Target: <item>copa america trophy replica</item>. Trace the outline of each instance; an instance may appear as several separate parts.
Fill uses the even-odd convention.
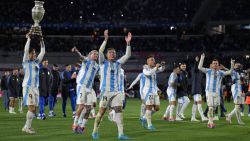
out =
[[[45,13],[45,11],[43,7],[44,2],[42,1],[33,1],[35,2],[35,6],[32,9],[32,18],[34,22],[34,25],[32,25],[31,30],[31,36],[33,37],[37,37],[35,36],[41,37],[42,35],[41,26],[39,24],[41,20],[42,20]]]

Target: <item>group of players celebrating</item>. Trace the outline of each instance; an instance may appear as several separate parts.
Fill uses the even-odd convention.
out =
[[[75,47],[73,50],[79,53],[82,59],[81,67],[79,73],[71,76],[77,79],[76,93],[77,97],[76,100],[77,106],[76,114],[73,121],[72,128],[73,132],[78,133],[83,133],[90,114],[94,99],[92,86],[96,75],[98,75],[100,79],[100,95],[99,110],[95,118],[94,127],[92,134],[93,139],[99,139],[99,133],[98,129],[106,110],[109,110],[109,118],[117,125],[118,131],[118,139],[123,140],[129,139],[129,137],[124,134],[123,127],[123,109],[125,96],[124,83],[124,71],[121,66],[131,57],[131,48],[130,43],[133,35],[129,32],[125,38],[126,44],[126,54],[117,60],[116,57],[116,50],[113,48],[108,48],[106,52],[106,59],[104,54],[105,48],[108,41],[108,30],[104,30],[104,40],[100,47],[99,51],[93,50],[86,56],[81,55]],[[210,68],[204,68],[203,63],[205,56],[206,55],[202,53],[199,64],[196,68],[206,74],[206,97],[208,108],[208,118],[203,115],[201,101],[202,103],[201,92],[194,93],[194,104],[192,110],[192,116],[191,121],[198,121],[195,117],[196,109],[198,105],[198,110],[201,116],[201,121],[208,121],[208,128],[213,128],[216,126],[213,122],[214,108],[220,104],[221,82],[222,78],[226,75],[231,75],[233,80],[232,90],[235,106],[234,110],[229,114],[227,116],[227,120],[231,123],[231,118],[235,113],[239,123],[239,124],[243,124],[240,118],[239,109],[240,111],[239,104],[242,104],[242,92],[240,74],[235,70],[240,65],[233,60],[231,60],[231,69],[226,71],[220,70],[218,60],[213,60]],[[39,38],[41,47],[41,51],[37,58],[35,50],[29,50],[31,38],[30,33],[27,34],[27,40],[24,51],[23,64],[24,71],[23,90],[24,104],[28,106],[28,111],[26,117],[26,122],[21,131],[31,134],[35,134],[35,130],[31,127],[33,118],[35,117],[36,109],[38,105],[39,89],[39,76],[39,64],[42,60],[45,53],[45,46],[42,36],[42,32],[40,28],[32,30],[37,30],[40,34]],[[140,94],[142,102],[141,107],[140,121],[144,127],[151,131],[156,130],[152,123],[152,114],[159,111],[160,103],[157,84],[156,74],[165,70],[165,62],[155,63],[155,59],[154,56],[148,56],[142,72],[138,76],[128,89],[130,89],[140,80]],[[176,103],[176,95],[179,88],[180,84],[178,79],[186,79],[184,71],[180,71],[186,69],[186,64],[173,66],[173,71],[169,78],[167,92],[169,104],[163,117],[164,120],[172,121],[185,119],[184,112],[190,101],[185,91],[186,87],[182,92],[182,96],[178,98],[178,103],[176,111],[176,116],[174,119],[174,110]]]

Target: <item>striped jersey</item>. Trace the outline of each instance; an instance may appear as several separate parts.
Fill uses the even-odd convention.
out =
[[[206,91],[207,93],[211,93],[220,95],[221,93],[221,83],[223,78],[226,74],[225,75],[225,71],[219,70],[210,69],[206,69],[205,74],[206,72]]]
[[[76,81],[78,85],[82,85],[89,89],[91,89],[93,84],[96,73],[99,71],[99,65],[96,63],[97,62],[89,59],[84,59],[81,65],[81,67],[76,79]]]
[[[123,69],[121,67],[120,72],[120,79],[119,90],[122,94],[123,93],[125,92],[124,88],[125,89],[124,85],[125,86],[124,84],[125,80],[125,73]]]
[[[30,60],[29,58],[29,54],[30,40],[28,37],[25,47],[24,52],[23,61],[22,65],[24,70],[24,77],[22,85],[22,87],[28,87],[26,86],[38,88],[39,86],[39,71],[40,67],[39,64],[42,60],[44,55],[45,55],[45,46],[43,41],[41,39],[40,45],[41,43],[41,50],[36,60]]]
[[[231,74],[231,78],[232,78],[233,85],[231,86],[233,91],[232,90],[233,96],[236,96],[240,93],[242,93],[242,87],[240,77],[241,77],[239,73],[237,71],[233,70]]]
[[[170,75],[169,79],[168,80],[168,89],[173,90],[175,93],[177,88],[178,87],[174,87],[173,88],[172,83],[175,83],[176,84],[178,80],[178,78],[177,73],[176,75],[173,71]]]
[[[121,82],[122,81],[120,75],[121,77],[121,70],[120,72],[121,67],[121,63],[118,61],[109,61],[105,60],[100,66],[100,72],[101,78],[100,85],[100,89],[102,93],[105,92],[119,92],[119,85]]]

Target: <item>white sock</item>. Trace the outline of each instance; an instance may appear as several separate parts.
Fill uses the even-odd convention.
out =
[[[166,117],[169,115],[170,109],[170,105],[167,106],[169,107],[167,107],[165,112],[163,116]]]
[[[145,113],[148,126],[148,127],[152,126],[151,117],[152,119],[151,114],[151,110],[146,110],[146,113]]]
[[[140,111],[141,109],[140,113],[140,117],[143,117],[145,115],[146,107],[144,103],[141,103],[141,107]]]
[[[86,108],[82,108],[84,109],[82,110],[80,116],[78,120],[78,123],[76,124],[81,125],[82,123],[82,121],[86,113]]]
[[[98,130],[101,120],[101,116],[98,111],[98,114],[96,116],[94,126],[93,132],[98,132]]]
[[[196,111],[197,105],[195,104],[193,104],[192,109],[192,119],[195,119]]]
[[[243,122],[241,120],[240,109],[240,105],[235,105],[235,110],[236,108],[235,112],[238,123],[239,123]]]
[[[176,109],[176,118],[178,114],[179,116],[181,113],[180,112],[182,105],[181,103],[178,103]]]
[[[25,127],[27,128],[31,128],[33,117],[36,115],[32,112],[28,111],[26,115],[26,122]]]
[[[185,110],[189,104],[190,102],[189,98],[187,97],[184,98],[185,100],[183,104],[179,113],[180,114],[184,114]]]
[[[79,117],[77,116],[75,116],[73,125],[77,125]]]
[[[198,104],[198,110],[201,117],[202,118],[204,118],[205,117],[203,113],[202,106],[202,104]]]
[[[20,111],[23,111],[23,99],[20,99]]]
[[[82,121],[81,127],[85,127],[86,123],[87,123],[88,119],[85,119],[85,117]]]
[[[95,108],[94,107],[91,109],[91,113],[94,118],[96,116],[95,112]]]
[[[170,108],[170,118],[173,118],[174,110],[175,105],[171,105]]]
[[[115,116],[114,121],[116,122],[118,129],[118,134],[119,136],[124,134],[123,131],[123,117],[122,113],[115,113]]]
[[[208,113],[208,117],[209,119],[208,123],[213,123],[213,114],[214,112],[213,107],[209,107]]]

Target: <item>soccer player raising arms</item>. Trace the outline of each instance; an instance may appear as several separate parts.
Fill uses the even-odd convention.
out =
[[[40,28],[33,28],[30,30],[37,30],[39,34],[38,38],[40,41],[41,51],[37,58],[37,56],[35,50],[33,49],[30,50],[31,35],[30,31],[26,36],[27,40],[24,51],[23,64],[24,72],[24,76],[23,85],[22,83],[23,90],[24,104],[28,106],[28,111],[26,117],[26,122],[23,128],[22,127],[22,131],[27,133],[30,134],[35,134],[35,132],[31,127],[32,121],[35,116],[36,108],[38,106],[39,102],[39,89],[38,91],[39,83],[39,64],[42,60],[45,54],[45,47],[42,35],[42,32]]]
[[[116,52],[114,48],[108,48],[107,51],[107,59],[105,59],[104,54],[105,47],[107,43],[108,37],[108,30],[104,30],[104,35],[105,39],[101,46],[99,50],[99,60],[101,81],[100,83],[101,99],[99,105],[99,111],[96,117],[92,134],[93,139],[97,139],[99,138],[98,129],[102,118],[107,108],[110,107],[115,110],[114,122],[117,124],[118,130],[118,139],[124,140],[125,139],[129,139],[128,137],[124,135],[123,130],[123,121],[122,108],[123,104],[122,99],[123,96],[119,90],[119,86],[121,79],[120,81],[121,65],[123,64],[128,60],[131,55],[131,51],[130,42],[132,38],[132,34],[129,32],[125,39],[127,45],[126,50],[126,54],[119,59],[120,60],[115,60],[116,58]]]
[[[215,59],[211,61],[211,68],[204,68],[203,65],[205,55],[204,52],[201,56],[200,61],[198,67],[199,70],[206,74],[206,87],[205,92],[206,90],[206,96],[207,104],[209,108],[208,115],[209,120],[208,123],[208,128],[215,128],[215,124],[213,122],[213,115],[215,107],[217,107],[219,104],[220,106],[220,95],[221,81],[224,76],[229,75],[231,74],[234,62],[234,60],[231,60],[231,69],[227,71],[223,71],[219,69],[219,61]]]

